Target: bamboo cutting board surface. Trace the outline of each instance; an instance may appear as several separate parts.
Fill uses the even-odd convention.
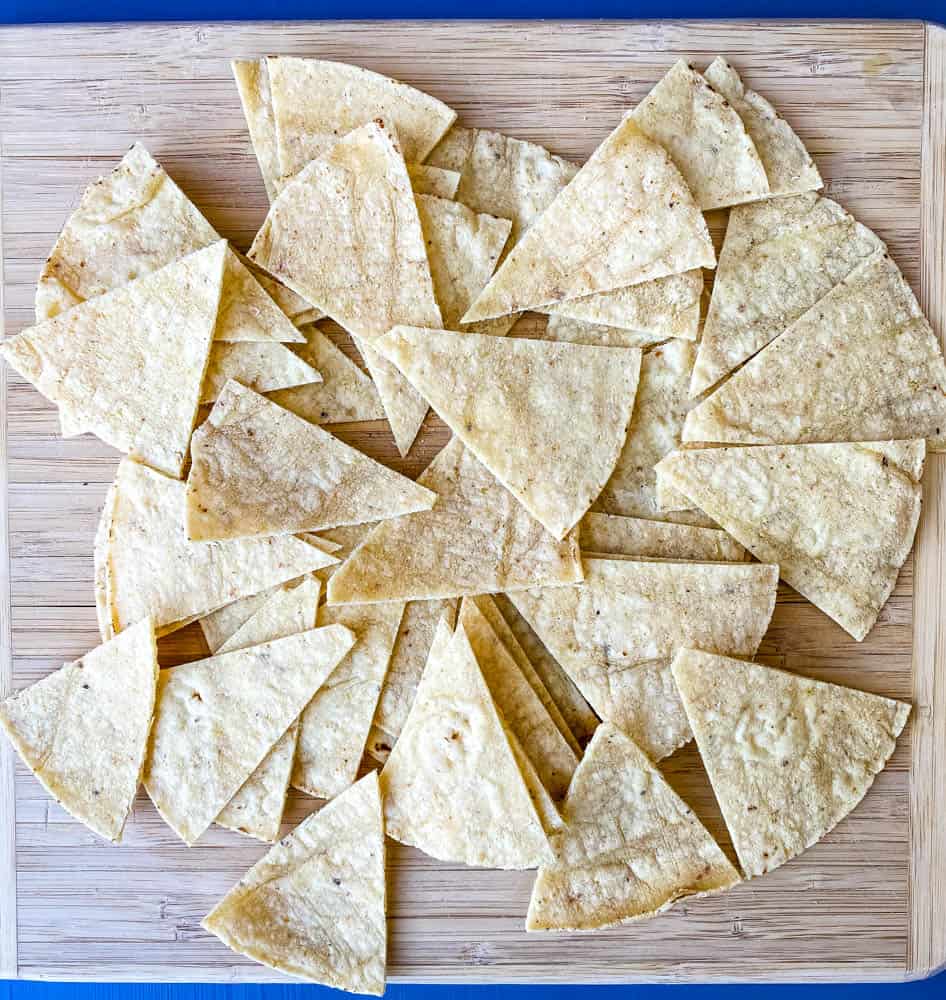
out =
[[[6,335],[31,323],[33,291],[40,266],[85,184],[112,166],[134,140],[142,140],[221,232],[245,249],[265,214],[266,203],[227,60],[275,52],[355,62],[415,84],[454,105],[465,124],[494,127],[581,161],[680,55],[702,66],[721,52],[797,126],[826,179],[826,191],[884,238],[941,335],[946,321],[946,124],[946,31],[916,23],[473,23],[251,24],[7,28],[0,31],[0,231]],[[872,633],[862,645],[785,587],[759,657],[765,662],[914,702],[914,716],[891,762],[861,805],[823,843],[771,875],[714,898],[684,902],[654,921],[593,935],[526,935],[522,928],[533,874],[474,870],[440,863],[394,843],[389,846],[390,978],[463,982],[778,979],[890,979],[924,975],[946,961],[946,620],[942,583],[946,550],[946,456],[928,460],[925,507],[916,550]],[[0,749],[0,975],[30,978],[180,981],[275,981],[283,977],[238,957],[200,929],[199,920],[265,848],[215,827],[191,850],[183,846],[140,796],[120,849],[104,844],[61,812],[2,742]],[[0,687],[19,689],[96,644],[91,550],[97,516],[118,457],[92,436],[61,440],[53,407],[7,370],[0,385],[5,417],[2,510],[8,521],[0,567]],[[417,474],[447,437],[431,417],[408,460],[398,460],[384,425],[350,425],[342,437],[409,474]],[[666,761],[667,776],[728,850],[728,837],[692,747]],[[203,655],[201,633],[194,626],[161,642],[163,664]],[[314,801],[294,795],[287,811],[287,828],[311,811]]]

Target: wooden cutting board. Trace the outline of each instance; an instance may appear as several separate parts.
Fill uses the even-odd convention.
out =
[[[581,161],[680,55],[702,67],[721,52],[796,125],[826,178],[826,191],[884,238],[941,335],[946,324],[946,95],[946,31],[918,23],[470,23],[9,27],[0,32],[3,312],[8,336],[29,324],[38,268],[85,184],[111,167],[133,141],[142,139],[221,232],[245,248],[265,214],[266,203],[227,60],[278,52],[353,61],[415,84],[454,105],[465,124],[494,127]],[[859,645],[816,609],[784,587],[760,656],[766,662],[914,702],[914,717],[891,762],[864,801],[824,842],[778,871],[719,897],[682,903],[657,920],[589,936],[529,936],[522,927],[533,875],[465,869],[392,844],[389,851],[390,974],[396,981],[539,981],[896,979],[926,975],[946,959],[946,619],[942,587],[946,528],[945,457],[928,461],[926,503],[916,550],[871,635]],[[0,756],[0,975],[59,979],[258,982],[283,978],[230,952],[198,927],[201,917],[263,852],[263,846],[216,828],[187,850],[140,797],[120,849],[105,844],[63,814],[1,742]],[[5,414],[4,515],[0,619],[3,688],[20,688],[96,645],[91,549],[97,514],[117,461],[115,453],[90,436],[61,440],[53,407],[7,370],[0,389]],[[714,834],[729,843],[696,753],[688,748],[666,761],[666,773]],[[433,418],[407,462],[396,460],[384,425],[348,426],[345,439],[415,475],[447,436]],[[162,642],[162,661],[172,663],[203,654],[201,635],[194,626]],[[311,811],[314,801],[295,795],[287,811],[287,828]]]

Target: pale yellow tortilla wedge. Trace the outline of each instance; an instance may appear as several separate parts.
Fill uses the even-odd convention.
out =
[[[691,396],[700,396],[784,331],[860,265],[885,249],[882,241],[835,202],[812,192],[738,207],[731,210],[692,379]]]
[[[702,267],[714,267],[715,255],[705,221],[679,171],[662,148],[647,138],[628,115],[516,244],[494,276],[463,319],[472,322],[549,305]]]
[[[152,622],[147,618],[116,637],[0,703],[0,725],[28,768],[60,806],[99,836],[119,843],[140,782],[154,710],[158,667]]]
[[[226,386],[210,415],[192,437],[192,463],[187,483],[187,537],[202,541],[321,530],[347,524],[357,524],[432,508],[436,495],[335,438],[321,428],[290,413],[264,397],[231,381]]]
[[[276,142],[276,132],[270,90],[269,77],[266,58],[250,60],[231,60],[231,67],[237,87],[250,138],[269,200],[273,201],[278,195],[280,172]]]
[[[634,558],[656,558],[695,561],[743,562],[749,559],[748,551],[726,531],[645,519],[590,512],[581,521],[579,533],[579,544],[584,555],[612,557],[623,556]]]
[[[211,404],[219,398],[228,382],[232,379],[247,388],[261,393],[322,382],[322,374],[279,342],[225,343],[215,342],[211,349],[209,361],[201,389],[201,404]]]
[[[114,509],[116,489],[114,482],[108,488],[96,530],[93,547],[93,582],[97,621],[102,641],[106,642],[113,637],[112,626],[108,551],[112,514]]]
[[[427,400],[452,431],[549,532],[560,540],[574,527],[610,478],[626,439],[642,362],[639,350],[606,348],[401,327],[397,327],[376,343]]]
[[[769,184],[761,158],[741,118],[729,102],[710,87],[707,80],[681,59],[667,73],[633,111],[631,116],[643,133],[666,149],[688,184],[699,207],[705,211],[757,200],[770,194]]]
[[[919,478],[926,443],[921,440],[912,442],[803,445],[706,449],[675,452],[661,463],[670,483],[711,515],[758,559],[778,564],[782,578],[860,641],[868,634],[895,584],[897,575],[912,546],[923,498]],[[903,451],[906,470],[897,459]]]
[[[304,340],[294,323],[273,298],[276,283],[266,279],[263,275],[255,275],[240,256],[232,248],[228,249],[214,340],[221,343],[262,342],[300,343]]]
[[[458,172],[426,164],[414,163],[407,163],[407,169],[415,195],[422,196],[432,196],[443,199],[454,199],[461,176]]]
[[[893,752],[911,709],[909,704],[760,665],[689,649],[678,652],[672,667],[705,766],[746,877],[767,873],[818,842],[859,803]]]
[[[774,608],[779,568],[771,565],[640,561],[586,558],[584,583],[576,586],[538,589],[511,593],[510,598],[604,721],[612,722],[630,736],[652,760],[660,760],[692,738],[670,671],[670,662],[677,649],[692,646],[744,657],[753,657],[766,630]]]
[[[535,767],[516,736],[506,721],[502,719],[506,737],[512,750],[518,768],[525,782],[530,798],[546,834],[550,836],[563,828],[563,822],[557,804],[541,780]]]
[[[352,992],[379,995],[384,993],[386,965],[386,896],[383,816],[376,772],[372,772],[320,810],[313,813],[269,851],[217,905],[200,925],[233,950],[285,974]]]
[[[380,777],[387,834],[393,838],[416,847],[437,859],[490,868],[522,869],[535,867],[552,859],[548,840],[498,713],[461,624],[452,637],[446,624],[440,623],[408,719]]]
[[[240,255],[240,259],[248,268],[267,293],[271,296],[278,306],[297,326],[305,322],[313,322],[318,319],[324,317],[324,313],[280,281],[272,274],[256,262],[247,257]]]
[[[646,348],[667,338],[609,326],[590,323],[555,314],[550,314],[541,338],[558,342],[605,347]],[[486,323],[497,322],[489,319]]]
[[[221,241],[138,280],[78,305],[2,343],[0,352],[12,367],[59,407],[68,426],[91,432],[110,445],[171,476],[181,475],[197,410],[201,384],[208,360],[221,290],[226,244]]]
[[[564,829],[551,838],[556,861],[539,869],[533,889],[525,925],[528,931],[587,931],[650,918],[670,908],[678,899],[723,891],[740,882],[739,874],[698,819],[634,742],[610,723],[603,723],[597,730],[574,777],[563,810]]]

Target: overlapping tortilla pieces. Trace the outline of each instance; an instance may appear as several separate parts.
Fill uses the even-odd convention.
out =
[[[625,517],[593,512],[588,512],[580,523],[579,544],[584,555],[611,557],[654,558],[700,561],[743,562],[749,559],[748,551],[726,531],[683,524],[669,523],[641,518]]]

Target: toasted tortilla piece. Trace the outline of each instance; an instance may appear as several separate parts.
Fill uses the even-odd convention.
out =
[[[504,731],[520,772],[526,785],[531,800],[545,832],[549,836],[563,828],[562,816],[555,801],[539,777],[538,772],[513,731],[503,718]]]
[[[58,804],[93,832],[118,844],[140,783],[154,711],[158,666],[152,622],[147,618],[116,637],[0,703],[0,725],[26,765]]]
[[[426,164],[414,163],[407,163],[407,169],[415,195],[422,196],[432,196],[443,199],[454,199],[461,176],[458,172]]]
[[[901,273],[886,255],[877,256],[850,275],[686,417],[683,441],[770,444],[902,440],[939,436],[946,428],[946,367],[941,346]]]
[[[723,891],[740,882],[739,874],[701,823],[635,743],[610,723],[603,723],[597,730],[577,770],[563,808],[564,830],[551,838],[556,861],[539,869],[533,888],[525,927],[530,931],[594,930],[656,916],[682,898]]]
[[[154,725],[144,777],[145,788],[164,820],[189,845],[193,845],[250,777],[355,642],[354,634],[342,626],[314,629],[244,649],[161,671]]]
[[[223,343],[215,342],[211,350],[209,362],[201,390],[201,404],[211,404],[220,397],[228,381],[232,379],[249,389],[262,393],[287,388],[322,382],[322,376],[319,372],[280,343]]]
[[[691,384],[691,396],[700,396],[784,331],[859,266],[885,249],[882,241],[835,202],[812,192],[733,208],[729,219]]]
[[[393,517],[432,508],[437,495],[348,446],[323,430],[230,380],[205,423],[195,433],[192,440],[192,462],[187,485],[187,531],[191,540],[216,540],[311,531]]]
[[[742,120],[763,164],[771,195],[787,195],[823,188],[822,178],[804,144],[791,127],[761,95],[746,88],[736,71],[724,58],[717,56],[702,75],[712,88],[729,102]]]
[[[626,556],[634,558],[658,558],[695,561],[743,562],[749,560],[748,552],[727,531],[628,517],[589,512],[580,523],[579,542],[583,555]]]
[[[408,602],[405,607],[367,741],[366,751],[376,760],[384,764],[404,725],[429,653],[438,622],[443,619],[453,631],[459,606],[455,599]]]
[[[714,517],[759,560],[779,564],[781,577],[860,641],[867,635],[891,592],[913,542],[921,506],[922,492],[919,479],[926,443],[920,440],[912,442],[804,445],[686,450],[668,456],[661,466],[670,483]],[[902,467],[897,452],[905,452]]]
[[[338,562],[336,558],[295,537],[235,540],[226,542],[194,543],[187,538],[184,522],[186,484],[161,475],[126,458],[116,472],[116,493],[108,549],[108,559],[113,629],[118,632],[149,615],[153,617],[158,636],[245,596]]]
[[[493,337],[397,326],[377,343],[471,451],[553,536],[561,539],[573,528],[610,478],[625,442],[637,388],[641,361],[640,351]]]
[[[221,901],[200,925],[233,950],[278,971],[310,981],[357,993],[382,995],[385,987],[387,937],[386,918],[385,850],[382,809],[376,772],[371,772],[333,801],[313,813],[269,851]]]
[[[644,135],[627,115],[515,246],[463,319],[467,323],[545,306],[715,264],[715,255],[705,221],[682,177],[664,150]],[[462,200],[463,180],[457,196]]]
[[[251,141],[269,200],[274,201],[278,194],[280,173],[276,142],[276,133],[266,58],[252,60],[231,60],[231,67],[239,94]]]
[[[112,629],[110,587],[108,559],[108,548],[112,515],[114,509],[116,490],[114,482],[108,487],[94,538],[93,553],[93,580],[97,622],[102,641],[106,642],[113,637]]]
[[[268,343],[273,342],[297,343],[305,340],[292,321],[276,302],[264,284],[261,274],[258,278],[232,248],[228,248],[220,303],[214,337],[215,341],[223,343],[258,342]],[[268,282],[274,288],[275,282]]]
[[[445,622],[438,627],[408,720],[380,775],[387,835],[416,847],[437,859],[490,868],[521,869],[536,867],[552,859],[548,840],[498,713],[462,625],[451,635]]]
[[[401,454],[406,454],[422,422],[428,406],[395,369],[372,349],[372,342],[398,323],[435,327],[442,326],[433,288],[422,229],[408,173],[395,135],[381,123],[375,121],[350,133],[327,154],[312,163],[280,193],[251,247],[250,256],[310,301],[316,303],[352,335],[376,383]]]
[[[557,542],[457,439],[452,439],[416,481],[437,493],[437,501],[432,510],[382,522],[368,535],[361,546],[332,577],[328,587],[329,604],[364,603],[393,600],[425,600],[495,592],[536,585],[541,580],[549,585],[572,582],[583,578],[575,535]]]
[[[171,476],[181,476],[197,411],[201,383],[208,360],[220,296],[226,244],[220,241],[139,280],[74,307],[2,343],[0,351],[11,366],[61,409],[68,426],[90,431],[110,445]]]
[[[677,61],[662,79],[636,107],[631,116],[643,133],[666,149],[681,172],[701,209],[705,211],[757,200],[770,194],[770,187],[763,164],[755,145],[738,113],[726,99],[711,88],[706,79],[681,59]]]
[[[305,322],[313,322],[317,319],[324,317],[324,313],[280,281],[263,267],[249,258],[240,255],[240,259],[248,268],[263,288],[273,299],[282,311],[298,326]]]
[[[753,657],[766,630],[774,608],[778,576],[778,566],[751,564],[649,562],[586,558],[584,583],[576,586],[547,588],[512,593],[508,596],[570,676],[601,718],[615,724],[632,738],[652,760],[660,760],[692,738],[670,671],[670,662],[677,649],[692,646],[744,657]]]
[[[379,522],[369,522],[362,524],[344,526],[327,530],[318,537],[323,541],[330,541],[339,547],[332,553],[340,561],[317,571],[316,575],[325,588],[335,571],[340,568],[353,552],[376,526]]]
[[[291,782],[294,787],[318,798],[333,798],[354,781],[364,752],[405,607],[403,603],[393,602],[382,605],[340,608],[323,606],[318,613],[318,625],[342,624],[354,633],[356,641],[351,651],[305,708],[300,720],[299,738]]]
[[[293,318],[293,322],[296,327],[300,329],[305,326],[319,321],[321,319],[326,318],[324,313],[317,309],[313,308],[304,311]]]
[[[672,667],[705,766],[745,874],[748,878],[770,872],[820,840],[859,803],[893,752],[911,709],[909,704],[774,669],[687,648],[678,653]]]
[[[547,323],[541,339],[591,346],[635,348],[646,348],[665,339],[624,329],[586,322],[554,314],[547,316]],[[484,322],[489,323],[498,321],[490,320]]]

